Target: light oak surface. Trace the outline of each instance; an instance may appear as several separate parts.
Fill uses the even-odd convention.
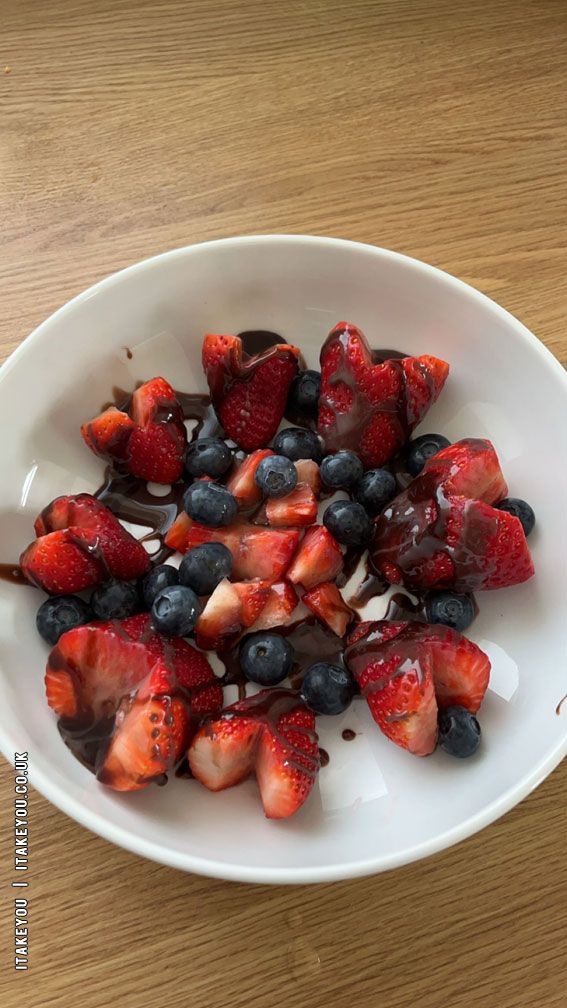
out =
[[[357,0],[48,0],[0,0],[0,356],[5,356],[56,307],[109,272],[170,247],[224,235],[276,231],[336,235],[382,245],[414,255],[462,277],[510,309],[567,363],[566,305],[567,133],[567,7],[565,0],[361,2]],[[31,800],[30,971],[13,974],[10,938],[12,773],[2,764],[0,1003],[5,1007],[172,1008],[344,1008],[563,1008],[567,1003],[566,767],[559,768],[527,801],[479,835],[432,859],[371,879],[317,887],[251,887],[185,875],[137,858],[88,833],[35,794]]]

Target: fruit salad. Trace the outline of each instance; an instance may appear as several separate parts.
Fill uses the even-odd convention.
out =
[[[168,776],[191,777],[213,792],[227,789],[254,773],[266,816],[277,819],[291,816],[303,805],[316,783],[323,756],[318,746],[317,718],[338,716],[352,704],[366,704],[384,741],[422,758],[439,747],[451,757],[470,758],[482,743],[478,714],[490,679],[490,660],[465,634],[479,610],[473,593],[525,582],[535,573],[526,539],[534,525],[534,513],[527,502],[510,497],[494,446],[483,438],[465,437],[453,444],[440,433],[414,433],[448,380],[449,364],[427,354],[418,357],[371,349],[358,327],[340,321],[322,344],[319,371],[306,368],[299,348],[263,334],[205,335],[201,359],[210,394],[176,391],[163,377],[153,377],[82,425],[80,436],[106,469],[100,491],[59,497],[47,504],[35,522],[35,537],[20,556],[20,571],[27,581],[48,595],[37,610],[37,630],[49,646],[44,689],[65,743],[103,785],[124,792],[166,783]],[[363,610],[371,598],[388,593],[384,619],[365,620]],[[238,687],[238,701],[225,705],[226,686]],[[137,538],[130,530],[137,524],[152,531]],[[352,589],[353,572],[363,569],[359,584]]]

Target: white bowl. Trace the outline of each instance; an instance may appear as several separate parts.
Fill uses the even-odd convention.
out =
[[[484,745],[470,761],[452,760],[440,751],[425,760],[410,756],[380,736],[360,699],[339,719],[321,719],[322,744],[331,755],[308,802],[292,820],[276,822],[264,819],[254,780],[215,796],[193,781],[171,779],[169,786],[121,796],[103,787],[66,750],[42,693],[46,648],[35,632],[34,617],[41,596],[34,588],[0,583],[0,611],[2,622],[0,698],[1,746],[6,757],[28,750],[31,783],[58,807],[98,834],[141,855],[186,870],[234,880],[279,883],[326,881],[381,871],[429,855],[481,829],[520,801],[557,765],[567,748],[567,701],[560,717],[555,708],[565,692],[566,621],[564,580],[567,563],[565,532],[567,381],[561,366],[524,326],[482,294],[435,268],[386,250],[333,239],[295,236],[263,236],[221,240],[180,249],[135,265],[95,285],[55,313],[22,344],[0,371],[1,468],[4,488],[0,529],[0,561],[13,562],[33,535],[33,516],[56,494],[93,490],[101,483],[102,465],[83,445],[78,426],[110,398],[113,385],[131,389],[135,381],[161,373],[179,389],[206,390],[199,362],[204,331],[233,332],[259,328],[276,331],[302,348],[311,367],[317,365],[319,347],[330,327],[341,318],[359,324],[373,345],[435,355],[451,362],[448,386],[421,428],[459,437],[488,436],[496,446],[512,494],[532,502],[539,522],[530,540],[537,576],[520,587],[478,594],[480,613],[470,635],[492,655],[492,684],[481,712]],[[344,726],[360,732],[352,743],[340,739]]]

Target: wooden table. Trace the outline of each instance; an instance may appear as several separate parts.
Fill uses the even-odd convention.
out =
[[[276,231],[337,235],[402,250],[457,274],[503,304],[526,323],[561,359],[567,360],[565,256],[567,31],[566,0],[468,0],[215,0],[0,0],[0,208],[2,221],[0,352],[4,357],[45,317],[77,292],[115,269],[175,246],[224,235]],[[0,1001],[7,1008],[98,1008],[111,1004],[126,1008],[269,1008],[344,1008],[558,1008],[567,1004],[566,766],[562,766],[517,809],[476,837],[426,861],[371,879],[317,887],[275,888],[237,885],[186,875],[139,859],[94,837],[35,794],[31,802],[31,971],[13,974],[9,940],[11,892],[3,882]],[[4,764],[1,775],[7,823],[13,776]],[[4,872],[12,855],[7,825],[0,860]]]

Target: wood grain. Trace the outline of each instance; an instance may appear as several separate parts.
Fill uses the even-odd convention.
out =
[[[0,355],[5,356],[46,316],[75,293],[115,269],[170,247],[222,235],[276,231],[330,234],[376,243],[423,258],[473,283],[518,316],[567,363],[565,256],[567,199],[567,8],[564,0],[470,0],[287,0],[50,0],[0,0],[0,209],[2,221]],[[187,876],[120,852],[67,819],[38,795],[32,797],[31,971],[14,975],[11,966],[9,905],[11,771],[3,764],[2,902],[0,996],[5,1008],[100,1008],[104,1005],[209,1008],[267,1008],[271,1005],[379,1008],[562,1008],[567,1002],[566,767],[560,768],[522,805],[474,839],[429,860],[373,879],[309,888],[248,887]]]

